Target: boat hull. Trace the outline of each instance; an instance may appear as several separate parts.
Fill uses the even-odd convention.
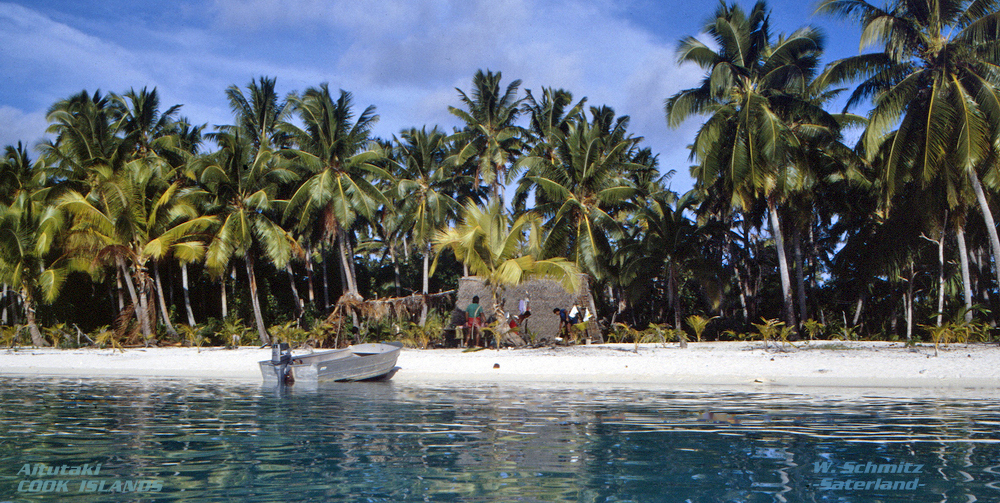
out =
[[[264,383],[272,385],[294,382],[355,381],[374,380],[390,378],[399,369],[395,366],[402,346],[398,343],[372,343],[352,346],[342,349],[324,351],[298,356],[293,356],[290,363],[283,365],[276,365],[269,360],[259,362]]]

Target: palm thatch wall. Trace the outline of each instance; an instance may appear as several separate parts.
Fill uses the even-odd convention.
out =
[[[519,300],[529,298],[529,308],[532,314],[521,329],[530,336],[530,340],[537,343],[551,342],[559,334],[559,317],[552,312],[554,307],[569,310],[575,304],[582,310],[587,307],[594,316],[587,326],[584,337],[589,337],[595,343],[603,342],[602,333],[596,319],[596,309],[589,286],[589,281],[587,275],[581,275],[578,292],[568,292],[556,281],[545,279],[531,280],[520,285],[507,287],[501,301],[502,308],[513,317],[518,315]],[[464,324],[465,320],[465,309],[472,300],[473,296],[479,296],[481,304],[488,315],[492,316],[491,294],[480,277],[462,277],[459,284],[451,322],[452,326]]]

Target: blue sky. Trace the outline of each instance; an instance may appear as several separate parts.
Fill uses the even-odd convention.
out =
[[[157,87],[163,108],[182,103],[181,114],[197,124],[226,124],[232,121],[223,91],[232,84],[244,86],[257,76],[276,76],[279,92],[299,91],[323,83],[352,92],[359,110],[374,104],[381,119],[374,133],[387,138],[407,127],[440,125],[447,130],[460,124],[447,107],[460,105],[455,87],[468,90],[476,69],[502,71],[505,83],[521,78],[522,89],[565,88],[592,105],[607,105],[632,118],[630,130],[660,155],[662,169],[677,169],[672,188],[681,192],[690,188],[686,147],[699,123],[695,119],[674,130],[667,128],[661,107],[665,98],[698,82],[699,69],[675,64],[674,52],[679,38],[697,34],[718,3],[674,0],[378,0],[176,0],[169,2],[134,0],[85,1],[73,0],[35,0],[0,4],[0,146],[22,141],[31,146],[44,136],[46,109],[58,100],[80,91],[124,92],[130,88]],[[772,31],[783,34],[810,23],[827,33],[827,61],[858,53],[858,28],[838,20],[812,14],[814,3],[800,0],[771,0]]]

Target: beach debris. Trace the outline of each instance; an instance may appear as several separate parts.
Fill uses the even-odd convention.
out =
[[[493,368],[495,369],[499,369],[500,367],[499,363],[494,363]]]

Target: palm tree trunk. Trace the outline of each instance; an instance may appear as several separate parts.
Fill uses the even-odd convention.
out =
[[[983,274],[983,267],[981,263],[981,246],[975,246],[974,248],[968,249],[970,273],[970,278],[971,282],[970,286],[973,297],[973,303],[978,302],[981,297],[981,286]]]
[[[356,274],[354,266],[353,254],[349,240],[349,236],[342,229],[338,234],[338,239],[340,251],[341,264],[347,287],[347,293],[360,297],[357,286],[356,279]],[[351,309],[352,327],[359,327],[359,319],[355,310]]]
[[[343,273],[343,277],[345,282],[346,293],[357,293],[357,288],[351,265],[349,261],[348,248],[344,232],[339,232],[337,238],[339,249],[339,254],[341,262],[341,269]]]
[[[124,298],[122,281],[123,271],[119,268],[116,275],[116,292],[118,300],[118,310],[119,314],[125,309],[125,305]]]
[[[743,320],[746,324],[750,320],[748,308],[747,295],[748,288],[739,268],[736,259],[735,244],[727,231],[724,238],[726,246],[729,252],[730,260],[737,282],[743,317]]]
[[[270,345],[270,339],[265,328],[258,296],[258,286],[255,278],[252,252],[248,251],[245,258],[246,266],[250,288],[251,300],[255,318],[256,325],[262,344],[266,345]]]
[[[1000,240],[990,208],[977,174],[975,170],[968,170],[970,180],[974,189],[990,240],[994,260],[993,267],[998,287],[1000,287]]]
[[[8,285],[4,282],[2,289],[2,296],[0,296],[0,305],[2,305],[2,311],[0,311],[0,325],[8,325],[8,313],[9,309],[8,302]]]
[[[116,260],[122,278],[123,278],[132,302],[133,309],[136,314],[137,322],[139,323],[144,339],[148,339],[151,333],[144,300],[142,300],[137,292],[123,259],[119,256]]]
[[[348,272],[345,272],[345,266],[344,261],[342,257],[339,241],[336,246],[337,250],[338,268],[341,285],[341,295],[345,294],[351,291],[350,284],[348,277]]]
[[[155,313],[153,313],[149,302],[149,287],[146,281],[142,281],[138,290],[140,306],[141,306],[143,330],[144,344],[147,348],[153,336],[153,326],[152,322],[155,322]]]
[[[906,321],[907,325],[906,338],[908,341],[912,339],[913,326],[914,304],[914,278],[915,274],[913,261],[911,258],[910,265],[910,271],[908,281],[908,290],[906,296]]]
[[[945,273],[945,259],[944,248],[945,234],[944,227],[942,227],[940,238],[937,243],[938,247],[939,270],[938,283],[938,297],[936,323],[937,327],[941,327],[944,307]]]
[[[398,260],[397,259],[395,251],[395,240],[393,239],[390,243],[388,250],[391,262],[392,262],[394,271],[394,281],[395,293],[397,297],[401,297],[401,274]]]
[[[306,254],[306,267],[309,299],[309,303],[315,307],[315,301],[316,297],[315,293],[314,276],[314,266],[312,258],[311,248],[309,253]]]
[[[159,301],[162,319],[169,335],[176,337],[177,333],[170,320],[164,294],[159,266],[158,262],[154,261],[153,265],[155,281],[155,285]]]
[[[674,327],[677,331],[680,348],[685,349],[689,346],[686,334],[683,332],[682,323],[684,316],[680,302],[679,295],[679,289],[676,278],[678,272],[677,267],[672,259],[668,267],[668,295],[674,310]],[[698,341],[700,343],[700,336]]]
[[[297,319],[301,319],[304,307],[296,285],[296,280],[290,263],[286,265],[286,272],[289,278],[293,299],[296,307]]]
[[[947,227],[947,211],[945,211],[942,221],[941,231],[938,239],[932,239],[921,233],[922,238],[933,243],[937,246],[939,271],[938,280],[938,299],[936,313],[936,326],[939,327],[942,325],[942,320],[944,307],[945,269],[945,256],[944,252],[945,230]]]
[[[904,304],[903,309],[904,311],[903,316],[906,326],[906,339],[909,341],[912,333],[912,324],[911,309],[910,292],[908,291],[904,293],[903,298]]]
[[[323,311],[326,311],[330,307],[329,284],[328,259],[325,244],[322,248],[323,259],[321,263],[322,267],[323,281],[323,297],[324,301],[323,306]]]
[[[989,290],[989,281],[988,277],[989,263],[989,254],[984,246],[978,246],[975,253],[977,268],[976,280],[977,278],[976,289],[977,296],[981,301],[981,303],[987,306],[991,306],[989,318],[991,327],[996,329],[997,323],[997,310],[993,304],[993,300]]]
[[[963,222],[956,225],[955,231],[959,249],[964,298],[965,304],[965,313],[964,318],[967,323],[972,321],[973,314],[972,311],[972,290],[971,286],[969,260]]]
[[[808,313],[805,276],[805,262],[803,258],[801,234],[800,230],[796,227],[794,234],[794,245],[796,266],[797,286],[798,293],[799,313],[801,320],[807,320],[810,318]]]
[[[182,262],[181,265],[182,287],[188,324],[189,326],[193,327],[196,325],[192,307],[190,300],[188,272],[187,263]]]
[[[680,308],[679,301],[679,295],[676,278],[676,269],[672,259],[667,267],[668,269],[668,279],[667,283],[668,297],[668,301],[673,312],[674,318],[674,328],[679,330],[682,329],[682,325],[683,315]]]
[[[345,235],[345,244],[347,252],[348,263],[351,273],[351,278],[354,289],[354,293],[360,293],[357,279],[358,277],[355,258],[353,251],[353,244],[349,235]]]
[[[797,324],[795,316],[793,300],[790,285],[790,277],[782,232],[780,224],[780,220],[775,203],[772,197],[768,197],[768,211],[778,258],[783,300],[785,312],[785,321],[788,327],[797,328]]]
[[[35,305],[34,300],[27,288],[22,288],[22,295],[26,322],[33,346],[45,347],[50,345],[44,338],[40,332],[36,319]]]
[[[167,288],[166,295],[167,293],[167,303],[170,305],[175,305],[175,281],[171,280],[174,278],[172,274],[172,262],[167,262],[166,266],[167,270],[167,275],[168,281],[166,282]]]
[[[423,259],[422,295],[423,293],[421,313],[419,322],[420,326],[425,326],[428,314],[427,295],[429,292],[429,258],[432,251],[432,246],[430,242],[428,242]]]
[[[221,312],[222,318],[224,319],[228,318],[228,312],[227,289],[226,285],[227,281],[227,277],[224,273],[220,278],[220,290]]]

